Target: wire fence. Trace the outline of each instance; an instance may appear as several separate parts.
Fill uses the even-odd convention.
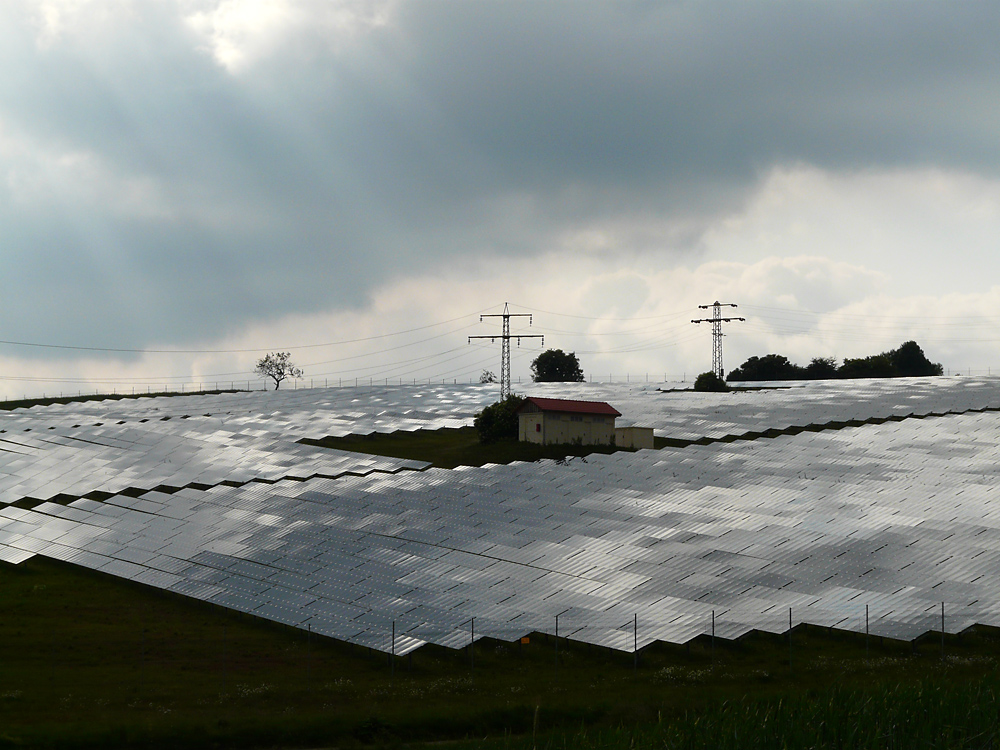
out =
[[[273,381],[259,378],[243,379],[193,379],[178,383],[152,384],[148,383],[115,385],[110,388],[46,390],[32,393],[24,391],[20,397],[9,393],[3,397],[2,403],[33,400],[140,396],[148,395],[212,393],[230,391],[263,391],[276,390]],[[281,390],[296,390],[338,388],[348,388],[435,385],[465,385],[482,384],[479,377],[415,377],[397,376],[393,377],[337,377],[286,379],[281,385]],[[666,372],[662,373],[592,373],[586,374],[586,382],[594,384],[688,384],[689,372],[682,372],[679,377]],[[993,367],[970,368],[945,368],[944,377],[991,377]],[[520,375],[511,381],[513,385],[524,385],[532,382],[530,378]]]
[[[450,623],[417,622],[411,614],[394,617],[388,613],[371,613],[360,620],[363,630],[348,636],[338,627],[330,628],[319,621],[297,627],[365,647],[393,656],[403,656],[429,643],[454,649],[469,648],[484,638],[513,643],[528,640],[533,633],[554,639],[554,650],[558,653],[560,641],[592,645],[631,655],[636,661],[643,650],[659,642],[682,645],[698,638],[731,642],[756,631],[789,638],[803,626],[847,633],[866,640],[887,638],[896,642],[938,642],[943,656],[946,648],[945,635],[957,635],[976,625],[992,626],[996,619],[993,611],[981,605],[949,602],[887,602],[884,596],[874,595],[867,605],[859,595],[852,603],[831,606],[771,607],[766,611],[752,613],[740,607],[693,606],[687,614],[678,613],[664,617],[636,611],[629,617],[621,606],[619,614],[566,612],[547,617],[533,616],[519,617],[517,622],[501,622],[484,610],[482,617],[460,616]]]
[[[163,384],[117,385],[109,389],[85,389],[45,390],[31,394],[25,391],[20,397],[7,395],[2,398],[4,403],[23,400],[136,396],[152,395],[212,393],[231,391],[275,391],[274,382],[266,379],[193,380],[185,382]],[[283,381],[280,390],[300,390],[338,388],[358,388],[418,386],[425,385],[500,385],[493,381],[482,383],[478,377],[455,378],[409,377],[340,377],[289,379]],[[649,374],[627,374],[591,375],[586,378],[589,383],[640,383],[679,382],[668,380],[665,372],[662,382]],[[533,381],[523,375],[512,379],[514,385],[523,385]]]

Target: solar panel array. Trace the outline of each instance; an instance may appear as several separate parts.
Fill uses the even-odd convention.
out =
[[[814,382],[802,381],[774,384],[747,383],[752,389],[719,394],[675,390],[661,392],[662,384],[532,384],[528,395],[577,398],[610,402],[624,414],[617,424],[653,427],[657,436],[686,440],[735,436],[767,429],[785,429],[795,426],[934,414],[1000,407],[1000,392],[994,378],[913,378]]]
[[[533,631],[554,632],[579,640],[626,650],[660,640],[683,642],[708,631],[731,638],[755,628],[783,633],[792,621],[863,630],[866,604],[872,633],[907,639],[939,626],[942,601],[952,633],[976,622],[1000,626],[1000,584],[993,579],[1000,553],[1000,519],[992,508],[1000,434],[999,414],[980,412],[752,441],[474,469],[410,471],[423,465],[297,445],[295,439],[377,426],[462,424],[495,393],[483,387],[357,389],[157,399],[26,410],[2,418],[3,501],[110,491],[112,497],[0,507],[0,559],[13,563],[41,554],[399,655],[427,643],[461,647],[474,635],[509,640]],[[996,408],[996,380],[932,379],[862,384],[851,400],[849,383],[751,394],[665,394],[644,386],[533,386],[532,394],[600,398],[664,431],[679,423],[712,432],[851,419]]]

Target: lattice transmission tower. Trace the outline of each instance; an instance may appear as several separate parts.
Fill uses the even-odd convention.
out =
[[[485,314],[480,316],[481,323],[487,317],[499,317],[503,319],[502,326],[502,333],[498,335],[485,335],[469,336],[469,344],[474,339],[489,339],[494,343],[497,338],[501,339],[502,347],[501,380],[501,400],[511,396],[510,355],[510,339],[516,339],[519,346],[522,338],[527,339],[541,339],[542,346],[544,346],[544,335],[510,334],[510,317],[528,317],[530,327],[534,317],[530,314],[513,314],[509,312],[508,303],[505,303],[504,312],[500,314]]]
[[[745,321],[744,317],[722,317],[721,308],[727,306],[734,308],[738,306],[733,303],[721,303],[717,301],[710,305],[699,305],[700,309],[712,309],[712,318],[697,319],[690,322],[694,323],[711,322],[713,339],[713,360],[712,369],[720,379],[724,379],[723,356],[723,335],[722,324],[727,322],[740,321]]]

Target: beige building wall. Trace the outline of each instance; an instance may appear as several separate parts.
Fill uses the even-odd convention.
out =
[[[653,428],[641,427],[631,426],[633,427],[621,427],[615,428],[615,442],[618,447],[634,449],[654,449],[654,439]]]
[[[519,415],[519,441],[544,444],[544,434],[542,430],[543,414],[540,412],[524,412]]]
[[[572,414],[552,412],[522,412],[519,416],[519,440],[547,445],[554,444],[577,443],[585,445],[611,444],[615,435],[614,420],[613,416]]]

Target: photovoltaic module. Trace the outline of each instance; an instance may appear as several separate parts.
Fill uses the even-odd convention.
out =
[[[985,377],[800,383],[794,387],[722,394],[664,391],[652,384],[533,384],[522,389],[527,395],[607,401],[623,413],[620,423],[653,427],[658,436],[691,441],[810,426],[810,430],[772,438],[457,470],[428,469],[427,464],[308,446],[299,439],[469,425],[475,412],[496,399],[495,386],[390,386],[131,399],[21,409],[0,414],[0,560],[14,564],[43,555],[383,651],[403,654],[428,642],[456,648],[482,636],[507,640],[538,630],[627,651],[658,641],[683,642],[710,631],[733,638],[754,629],[781,632],[800,622],[856,630],[874,633],[908,640],[942,625],[951,633],[976,623],[1000,626],[1000,512],[994,509],[1000,430],[1000,380]]]

